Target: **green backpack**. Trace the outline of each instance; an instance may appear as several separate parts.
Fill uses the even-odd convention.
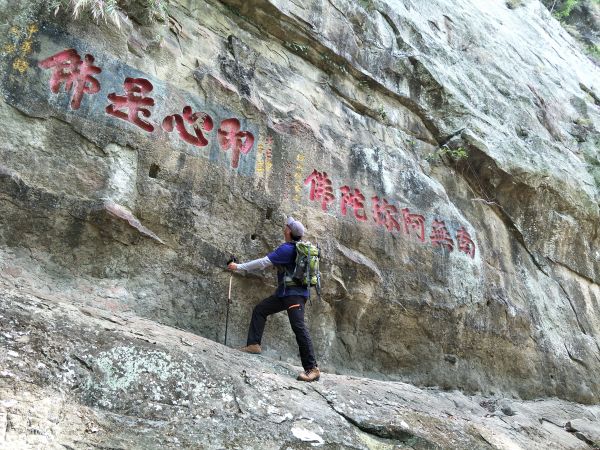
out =
[[[293,271],[285,273],[284,280],[286,286],[294,286],[315,287],[318,295],[320,296],[321,290],[321,284],[320,286],[321,277],[319,268],[320,252],[319,246],[305,241],[295,242],[296,252],[295,267]]]

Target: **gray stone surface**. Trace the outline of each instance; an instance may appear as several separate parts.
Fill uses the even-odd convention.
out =
[[[594,405],[600,396],[599,295],[600,78],[598,69],[541,4],[531,0],[512,10],[504,2],[396,1],[173,1],[164,24],[142,25],[134,20],[118,28],[48,13],[39,2],[0,1],[1,58],[0,145],[0,278],[16,291],[29,290],[117,314],[131,314],[189,331],[222,343],[229,275],[222,270],[231,253],[244,260],[262,257],[281,240],[282,218],[291,213],[306,224],[309,239],[323,246],[324,302],[313,301],[308,318],[320,365],[328,372],[461,390],[467,394],[531,399],[554,397]],[[80,109],[73,109],[63,83],[55,94],[50,89],[51,72],[37,63],[68,47],[94,55],[102,90],[83,96]],[[152,133],[105,113],[110,93],[123,94],[121,82],[127,77],[143,77],[153,83]],[[274,289],[273,275],[235,278],[228,342],[243,345],[252,306]],[[160,126],[166,115],[180,113],[185,105],[210,113],[215,123],[205,148],[194,147]],[[266,357],[297,364],[297,349],[285,315],[268,321],[264,344]],[[257,138],[253,146],[234,168],[230,151],[220,148],[217,128],[225,118],[235,118]],[[315,170],[330,175],[335,199],[329,204],[310,198],[310,185],[303,182]],[[397,208],[398,230],[375,222],[373,195]],[[351,206],[342,214],[342,186],[360,189],[365,197],[362,223]],[[453,252],[436,245],[430,239],[434,220],[444,221],[454,242]],[[425,218],[423,243],[413,228],[404,231],[402,208]],[[473,258],[460,250],[456,239],[460,226],[468,231],[476,246]],[[562,437],[564,424],[551,421],[545,432]],[[380,433],[401,436],[401,428],[388,423]],[[444,150],[464,149],[469,156],[457,160]],[[103,398],[105,387],[86,391],[87,398]],[[106,358],[135,359],[137,354],[111,354],[108,345]],[[184,378],[201,366],[182,366]]]
[[[582,43],[587,54],[596,64],[600,63],[600,57],[598,50],[600,43],[600,4],[593,0],[581,0],[574,3],[570,2],[572,8],[570,12],[566,17],[562,17],[561,12],[566,12],[564,6],[569,6],[569,2],[565,1],[544,0],[543,2],[553,14],[557,15],[563,24],[566,30]]]
[[[34,448],[225,448],[230,449],[345,448],[362,449],[539,448],[590,449],[584,439],[595,440],[595,424],[600,418],[600,408],[557,400],[527,401],[498,397],[468,396],[460,392],[417,388],[408,384],[324,373],[318,382],[308,384],[294,380],[300,368],[269,357],[245,354],[201,337],[129,314],[116,313],[63,301],[57,297],[7,288],[6,283],[0,282],[0,343],[5,350],[0,356],[0,448]],[[508,404],[512,414],[504,413]]]

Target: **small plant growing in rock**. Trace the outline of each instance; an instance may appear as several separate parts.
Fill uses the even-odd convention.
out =
[[[363,8],[367,11],[372,11],[375,7],[372,0],[358,0],[358,2],[362,8]]]
[[[388,119],[387,118],[387,113],[384,108],[381,104],[377,110],[377,114],[384,120]]]
[[[592,123],[591,119],[582,117],[578,117],[574,122],[576,124],[583,127],[589,127],[593,124]]]
[[[337,70],[342,73],[345,74],[349,73],[347,67],[343,64],[338,64],[340,65],[336,65]]]
[[[92,18],[97,22],[101,20],[107,21],[110,20],[117,25],[120,25],[122,18],[121,16],[122,12],[118,5],[118,0],[101,0],[97,1],[83,0],[50,0],[48,3],[48,8],[54,11],[55,15],[60,9],[71,10],[73,17],[78,18],[82,12],[86,12],[90,13]]]
[[[452,149],[445,145],[428,155],[425,159],[430,162],[435,161],[441,160],[444,155],[447,155],[456,161],[468,158],[469,155],[467,150],[462,146],[455,149]]]
[[[594,45],[589,45],[586,49],[588,54],[596,58],[600,59],[600,45],[596,44]]]
[[[510,9],[515,9],[523,5],[523,0],[507,0],[506,2],[506,6]]]
[[[52,11],[56,14],[61,10],[71,11],[74,18],[78,18],[83,14],[89,14],[93,20],[97,23],[102,20],[106,22],[111,21],[120,28],[121,23],[127,19],[127,14],[126,9],[129,7],[141,6],[148,19],[153,22],[157,18],[163,19],[167,16],[166,4],[167,0],[141,0],[137,2],[124,2],[117,0],[48,0],[47,5],[48,9]],[[135,3],[140,3],[140,5],[135,5]]]
[[[308,47],[297,43],[295,42],[285,42],[285,45],[293,51],[297,53],[304,54],[305,56],[308,52]]]
[[[321,59],[324,63],[331,70],[336,70],[343,74],[348,74],[348,70],[345,64],[338,64],[331,58],[328,55],[322,54]]]

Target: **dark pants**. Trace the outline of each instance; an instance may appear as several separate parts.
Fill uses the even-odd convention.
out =
[[[288,316],[292,329],[295,334],[300,353],[302,364],[305,370],[316,367],[317,365],[314,355],[313,347],[310,335],[304,321],[304,310],[306,299],[301,296],[288,296],[279,298],[274,295],[265,299],[254,307],[247,340],[247,345],[257,344],[261,344],[262,337],[267,318],[268,316],[282,311],[287,310]]]

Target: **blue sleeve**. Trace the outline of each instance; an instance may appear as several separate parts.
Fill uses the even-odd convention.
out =
[[[290,263],[293,256],[293,252],[294,248],[291,246],[286,244],[282,244],[276,249],[272,252],[267,255],[270,261],[275,265],[286,265]]]

